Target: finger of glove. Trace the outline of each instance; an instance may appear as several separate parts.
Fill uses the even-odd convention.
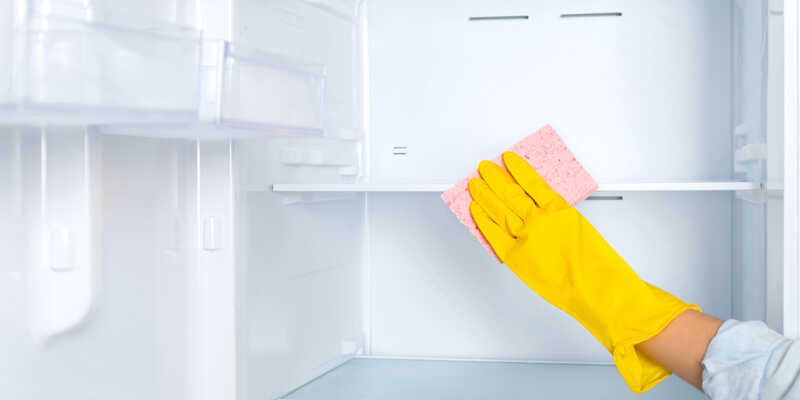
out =
[[[513,152],[504,152],[503,159],[511,175],[515,180],[536,203],[541,208],[548,210],[559,210],[570,206],[557,192],[555,192],[547,183],[525,159]]]
[[[479,173],[483,179],[497,196],[516,214],[524,220],[536,206],[533,200],[525,191],[504,168],[490,161],[482,161],[479,165]]]
[[[510,235],[516,237],[522,228],[524,224],[523,220],[513,211],[508,207],[504,201],[499,198],[483,179],[478,178],[474,178],[469,181],[468,186],[470,194],[494,222],[506,231]]]
[[[473,201],[470,205],[470,211],[475,222],[479,229],[501,261],[505,263],[505,258],[509,250],[514,246],[515,240],[502,228],[493,221],[482,207],[478,203]]]

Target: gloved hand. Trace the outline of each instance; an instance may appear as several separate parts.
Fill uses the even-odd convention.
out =
[[[645,392],[669,376],[670,372],[638,351],[634,346],[658,334],[676,317],[687,309],[699,309],[642,280],[579,212],[554,191],[521,156],[507,151],[502,155],[508,171],[489,160],[481,162],[479,168],[482,179],[476,178],[469,181],[469,190],[474,200],[471,204],[471,213],[477,225],[498,256],[523,282],[549,302],[571,315],[601,342],[612,355],[619,372],[632,390],[637,393]]]

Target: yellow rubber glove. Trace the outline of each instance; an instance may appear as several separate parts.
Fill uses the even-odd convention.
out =
[[[469,189],[474,200],[471,204],[471,213],[477,225],[500,259],[527,285],[546,300],[575,318],[607,348],[624,380],[635,393],[645,392],[670,375],[669,371],[637,351],[634,346],[658,334],[676,317],[687,309],[699,309],[642,280],[579,212],[554,191],[524,159],[512,152],[502,154],[507,170],[490,161],[482,161],[478,169],[482,178],[471,179]]]

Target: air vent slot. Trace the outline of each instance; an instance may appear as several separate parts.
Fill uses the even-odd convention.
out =
[[[622,12],[597,12],[595,13],[567,13],[559,15],[562,18],[575,18],[596,17],[620,17],[623,15]]]
[[[526,15],[507,15],[505,16],[483,16],[469,17],[469,21],[486,21],[507,20],[528,20],[530,16]]]
[[[595,196],[590,196],[586,199],[589,200],[610,201],[618,201],[623,200],[623,196],[605,195],[593,195]]]

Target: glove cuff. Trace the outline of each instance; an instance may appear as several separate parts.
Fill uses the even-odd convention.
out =
[[[671,372],[636,349],[637,344],[644,342],[657,335],[664,329],[680,314],[690,309],[702,311],[697,305],[680,302],[665,314],[661,321],[648,331],[642,332],[637,332],[637,336],[625,340],[609,349],[620,374],[633,392],[638,394],[646,392],[671,375]]]

